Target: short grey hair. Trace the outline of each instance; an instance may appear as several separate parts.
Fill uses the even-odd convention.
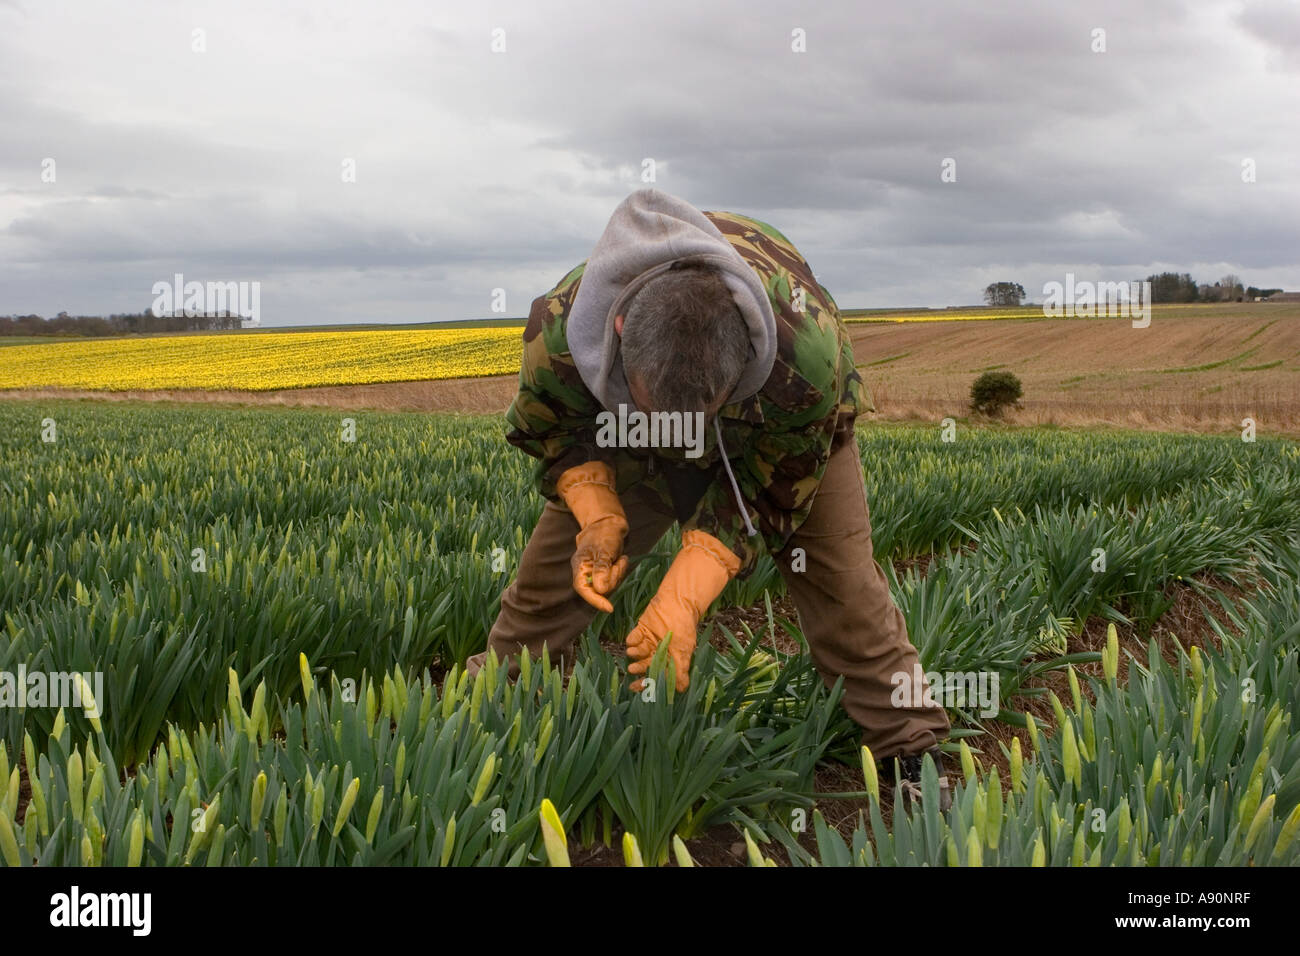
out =
[[[635,378],[654,407],[645,411],[711,412],[722,406],[737,384],[752,354],[748,327],[726,283],[715,268],[686,261],[651,280],[635,294],[625,311],[621,350],[624,373],[630,384]]]

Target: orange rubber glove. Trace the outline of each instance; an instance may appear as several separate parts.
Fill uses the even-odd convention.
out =
[[[566,470],[557,483],[557,490],[580,525],[572,562],[574,590],[587,602],[601,611],[612,613],[612,604],[603,596],[614,590],[622,580],[628,568],[628,558],[622,555],[622,546],[629,527],[616,491],[614,472],[608,464],[597,460]]]
[[[708,608],[739,570],[741,560],[716,537],[698,530],[689,530],[682,534],[682,548],[667,571],[659,588],[648,604],[636,626],[626,639],[628,656],[635,661],[627,667],[630,674],[645,674],[651,659],[662,640],[671,634],[669,654],[674,664],[676,690],[682,692],[689,686],[689,670],[695,648],[699,623]],[[644,683],[638,678],[630,687],[639,693]]]

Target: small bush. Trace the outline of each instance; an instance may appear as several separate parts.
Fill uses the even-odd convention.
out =
[[[1015,375],[1007,371],[990,371],[982,374],[973,384],[971,390],[971,410],[989,415],[997,415],[1007,406],[1016,403],[1022,394],[1021,383]]]

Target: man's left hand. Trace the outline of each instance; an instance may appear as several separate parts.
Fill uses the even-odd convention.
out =
[[[661,642],[670,639],[669,655],[674,664],[676,689],[680,692],[688,689],[690,665],[696,645],[697,629],[705,612],[739,570],[741,560],[719,540],[706,532],[691,530],[683,533],[681,549],[635,627],[627,638],[627,655],[633,661],[628,668],[629,674],[642,675],[648,671],[651,659]],[[644,683],[638,678],[630,687],[639,693]]]

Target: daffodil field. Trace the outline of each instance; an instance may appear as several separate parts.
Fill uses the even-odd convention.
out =
[[[46,387],[105,390],[222,389],[253,391],[320,386],[367,384],[517,373],[522,349],[518,328],[457,328],[441,329],[401,329],[205,334],[55,341],[6,347],[0,367],[0,389]]]
[[[746,626],[700,646],[685,693],[632,694],[622,658],[609,651],[631,628],[677,544],[674,531],[633,572],[584,635],[572,673],[536,660],[512,683],[495,667],[467,676],[543,503],[531,488],[530,460],[507,444],[498,418],[10,400],[0,412],[0,861],[7,865],[562,865],[594,847],[615,846],[629,865],[692,864],[692,842],[721,827],[745,844],[751,865],[1300,865],[1300,448],[1280,439],[964,428],[951,443],[929,426],[859,428],[876,549],[926,670],[997,674],[996,714],[952,706],[953,808],[942,814],[933,798],[911,815],[858,743],[858,732],[803,650],[785,653]],[[2,675],[99,674],[94,701],[75,706],[15,705]],[[838,763],[855,767],[861,814],[834,827],[827,822],[817,768]],[[770,559],[750,579],[732,582],[715,608],[762,606],[780,598],[782,581]],[[799,644],[798,623],[769,610],[769,628]],[[1080,649],[1084,632],[1107,634],[1099,649]],[[1195,620],[1169,612],[1193,598]],[[928,765],[922,787],[933,797],[937,773]]]

